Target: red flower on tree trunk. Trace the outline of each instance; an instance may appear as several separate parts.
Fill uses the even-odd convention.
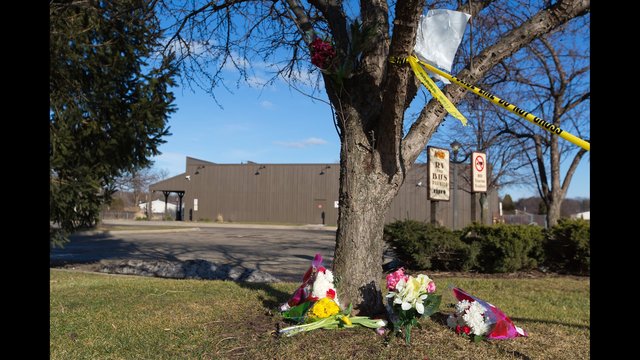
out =
[[[315,38],[311,44],[311,60],[312,64],[313,64],[321,69],[328,69],[332,62],[335,57],[336,53],[332,45],[328,42],[319,38]]]

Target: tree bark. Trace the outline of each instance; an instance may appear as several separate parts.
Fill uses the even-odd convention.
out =
[[[363,132],[359,115],[355,110],[341,115],[348,119],[345,126],[350,130],[343,140],[341,151],[341,163],[338,229],[334,260],[334,271],[336,275],[336,285],[340,298],[344,305],[353,304],[355,313],[379,314],[384,311],[380,282],[382,278],[383,232],[385,217],[404,177],[400,172],[390,175],[384,172],[379,154],[375,149],[375,136]]]
[[[562,200],[553,200],[548,203],[547,208],[547,216],[546,214],[547,222],[547,226],[550,227],[555,226],[558,222],[561,213],[560,212],[563,198]]]

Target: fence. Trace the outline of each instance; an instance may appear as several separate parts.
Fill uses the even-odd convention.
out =
[[[128,220],[135,220],[136,216],[136,212],[124,211],[103,211],[101,214],[101,220],[107,219],[111,220],[115,219]]]
[[[503,215],[504,223],[511,224],[533,224],[541,226],[546,228],[546,216],[542,215],[532,214],[519,212],[518,214],[512,215]]]

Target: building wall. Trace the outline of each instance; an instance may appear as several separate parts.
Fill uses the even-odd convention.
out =
[[[226,222],[252,222],[337,225],[338,210],[333,204],[338,201],[339,185],[339,164],[217,164],[187,157],[187,172],[152,185],[149,190],[184,191],[184,220],[202,221],[206,220],[215,221],[219,215]],[[385,220],[389,222],[409,218],[422,221],[430,221],[430,203],[426,198],[426,165],[417,163],[409,173]],[[459,167],[459,189],[457,194],[458,216],[458,229],[471,222],[469,185],[464,181],[464,169]],[[437,218],[441,224],[451,227],[453,222],[451,201],[438,203]],[[488,197],[490,210],[486,211],[484,223],[491,223],[492,214],[498,212],[498,194],[493,190]],[[480,205],[476,210],[476,219],[480,220]],[[194,199],[198,200],[197,211],[194,205]]]
[[[224,164],[205,168],[197,175],[192,175],[191,179],[192,191],[185,193],[185,210],[187,217],[192,209],[192,220],[208,219],[215,220],[220,214],[225,221],[247,221],[252,222],[322,224],[322,212],[324,212],[325,223],[335,225],[337,221],[337,210],[332,205],[338,198],[338,169],[335,165],[320,174],[325,166],[332,166],[327,164],[305,164],[261,165],[253,164],[231,165]],[[198,210],[194,209],[194,199],[198,199]]]

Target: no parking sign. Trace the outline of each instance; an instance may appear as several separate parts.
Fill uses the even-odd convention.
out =
[[[479,152],[473,152],[472,155],[471,177],[472,181],[472,192],[486,192],[487,190],[486,158],[486,154]]]

